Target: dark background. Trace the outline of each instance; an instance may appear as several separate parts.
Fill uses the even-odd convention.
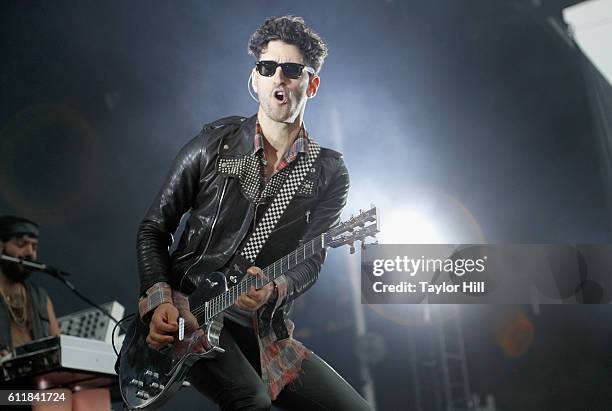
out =
[[[353,180],[347,213],[374,202],[390,215],[427,200],[433,210],[450,210],[448,215],[434,216],[450,227],[441,242],[538,243],[605,243],[611,240],[609,193],[589,89],[587,63],[545,19],[551,16],[559,21],[561,10],[575,1],[336,1],[313,0],[308,2],[164,1],[97,2],[87,1],[4,1],[0,9],[0,214],[17,214],[37,220],[42,227],[40,259],[75,273],[72,281],[83,293],[98,302],[117,300],[133,312],[138,290],[135,250],[136,229],[178,149],[206,123],[230,114],[253,115],[257,108],[245,89],[253,60],[246,52],[248,37],[269,15],[298,14],[322,35],[330,47],[318,96],[309,102],[305,121],[310,133],[323,145],[343,151]],[[462,307],[471,388],[474,393],[494,395],[497,406],[502,410],[605,409],[612,407],[605,396],[609,386],[611,312],[606,305],[529,307],[497,306]],[[316,286],[296,306],[297,337],[324,358],[355,386],[361,386],[356,357],[347,250],[333,250]],[[364,307],[368,329],[384,337],[387,355],[372,368],[379,410],[411,409],[414,402],[406,343],[408,336],[418,334],[422,328],[404,320],[409,307]],[[51,279],[35,276],[49,290],[59,316],[84,308],[83,303]],[[191,390],[176,396],[166,409],[214,409]],[[419,233],[402,220],[383,221],[382,232],[400,229],[419,243]],[[520,346],[510,353],[502,341],[505,334]]]

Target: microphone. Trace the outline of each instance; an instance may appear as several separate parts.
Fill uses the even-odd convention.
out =
[[[0,259],[13,263],[21,265],[30,269],[34,271],[43,272],[51,275],[55,277],[66,276],[72,275],[70,273],[61,270],[53,266],[22,259],[3,254],[0,255]]]
[[[55,267],[48,265],[10,256],[4,254],[0,254],[0,260],[2,260],[21,265],[36,271],[46,273],[52,276],[60,281],[80,298],[88,304],[96,308],[112,320],[125,332],[128,332],[120,325],[120,321],[115,318],[105,309],[94,302],[78,291],[72,283],[64,277],[72,275],[70,273],[61,270]],[[118,357],[119,355],[115,348],[113,343],[113,348]],[[113,330],[113,340],[114,342],[114,328]]]

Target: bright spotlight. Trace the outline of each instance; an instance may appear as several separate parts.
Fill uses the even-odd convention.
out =
[[[408,195],[402,195],[396,192],[391,188],[385,188],[370,180],[360,180],[360,184],[353,187],[349,193],[349,201],[345,211],[344,219],[349,218],[348,214],[373,203],[378,207],[380,231],[377,235],[377,239],[380,243],[391,244],[450,244],[471,243],[478,244],[486,242],[480,226],[468,209],[455,198],[441,191],[426,187],[411,188]]]
[[[381,211],[380,222],[380,227],[381,231],[378,237],[380,243],[391,244],[434,244],[446,242],[443,234],[431,217],[421,210],[413,209],[404,209],[392,208]]]

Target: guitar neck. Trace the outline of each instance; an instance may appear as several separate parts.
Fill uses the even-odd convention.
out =
[[[302,245],[295,250],[263,269],[263,277],[249,276],[245,279],[233,287],[208,301],[205,312],[206,319],[212,318],[234,304],[238,297],[247,292],[253,286],[257,289],[261,288],[287,272],[326,247],[325,233]]]

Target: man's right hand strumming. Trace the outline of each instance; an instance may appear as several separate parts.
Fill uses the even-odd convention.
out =
[[[178,323],[179,311],[172,303],[163,303],[155,308],[149,326],[149,333],[146,339],[147,344],[153,349],[158,350],[167,345],[173,343],[174,338],[171,334],[178,332]]]

